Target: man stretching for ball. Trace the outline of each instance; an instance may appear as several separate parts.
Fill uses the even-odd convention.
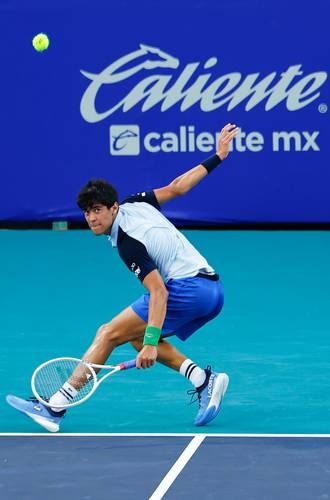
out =
[[[119,205],[116,189],[104,180],[91,180],[80,191],[77,201],[79,207],[83,210],[87,223],[95,235],[107,235],[112,246],[117,248],[122,260],[147,289],[147,293],[143,295],[110,321],[99,328],[95,338],[83,358],[91,363],[105,364],[112,351],[119,345],[130,342],[138,352],[136,363],[137,368],[150,368],[158,361],[189,379],[194,386],[200,404],[194,423],[198,426],[203,426],[215,418],[220,411],[222,399],[226,391],[229,380],[227,374],[214,372],[209,366],[204,370],[181,353],[166,339],[173,334],[183,341],[220,313],[223,303],[223,288],[218,276],[206,260],[160,211],[160,207],[163,203],[185,194],[204,178],[228,156],[230,143],[239,130],[234,124],[228,124],[221,130],[215,155],[175,179],[168,186],[130,196]],[[48,401],[55,406],[51,409],[34,400],[27,401],[13,396],[7,396],[8,403],[37,421],[50,431],[57,431],[65,411],[61,406],[67,405],[65,391],[59,391]]]

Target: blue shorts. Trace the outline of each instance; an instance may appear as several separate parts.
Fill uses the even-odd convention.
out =
[[[220,313],[224,300],[223,287],[221,281],[214,281],[201,277],[192,277],[181,279],[172,279],[167,282],[166,287],[169,292],[166,315],[162,330],[163,334],[172,333],[182,340],[185,340],[197,330]],[[147,323],[148,319],[149,293],[143,295],[130,305],[137,315]]]

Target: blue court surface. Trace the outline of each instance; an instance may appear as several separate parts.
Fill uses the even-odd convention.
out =
[[[195,499],[286,500],[325,500],[329,498],[330,488],[330,437],[258,436],[198,435],[153,436],[73,435],[5,436],[0,439],[0,495],[7,500],[46,498],[50,500],[61,498],[76,500],[130,499],[143,500],[178,499],[191,498]]]
[[[0,370],[1,375],[0,396],[0,498],[5,500],[65,499],[75,500],[189,498],[241,500],[330,500],[330,393],[329,389],[330,351],[329,333],[330,233],[326,231],[184,231],[221,275],[225,290],[225,305],[221,314],[184,343],[174,339],[174,344],[196,363],[229,373],[230,383],[220,415],[205,428],[197,428],[192,424],[198,408],[185,392],[192,388],[185,378],[159,364],[149,370],[131,370],[111,376],[86,403],[72,409],[65,418],[59,434],[46,436],[38,425],[6,404],[5,397],[9,393],[23,397],[31,395],[30,378],[35,367],[48,359],[60,356],[82,357],[98,328],[139,296],[143,290],[104,238],[95,238],[89,231],[4,231],[0,232],[0,327],[2,343]],[[135,353],[130,344],[119,348],[108,361],[113,363],[133,358]]]

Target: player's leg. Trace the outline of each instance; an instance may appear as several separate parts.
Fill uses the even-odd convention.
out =
[[[107,323],[100,326],[92,343],[82,358],[90,363],[103,365],[116,347],[138,337],[143,337],[146,326],[146,323],[133,311],[131,307],[128,307]],[[77,381],[76,384],[68,380],[64,386],[50,398],[49,403],[54,405],[54,411],[67,404],[70,394],[75,393],[81,386],[79,376],[73,372],[71,379]],[[95,368],[96,372],[100,370]]]
[[[98,364],[104,364],[114,349],[118,346],[137,338],[143,338],[147,323],[139,316],[135,313],[131,307],[127,307],[110,321],[100,326],[92,343],[83,356],[88,362]]]
[[[182,280],[173,280],[166,285],[169,292],[166,317],[163,327],[165,335],[171,332],[183,341],[219,314],[223,305],[223,288],[220,282],[201,278],[189,278]],[[222,399],[227,389],[229,379],[227,374],[214,372],[209,365],[205,370],[181,353],[168,342],[162,340],[158,346],[158,352],[157,361],[179,372],[191,381],[195,388],[192,392],[196,394],[196,398],[199,402],[199,410],[195,421],[195,425],[204,425],[213,419],[220,411]],[[131,305],[142,318],[147,319],[148,309],[148,294]],[[137,350],[142,349],[142,340],[136,339],[132,343]]]
[[[98,330],[95,338],[83,357],[90,362],[98,364],[104,364],[115,347],[135,338],[143,336],[145,330],[146,324],[129,306],[109,322],[101,326]],[[66,413],[64,409],[61,410],[61,405],[67,403],[66,392],[67,387],[63,387],[50,398],[49,402],[57,406],[50,408],[45,406],[34,398],[26,400],[11,395],[7,396],[7,402],[16,409],[28,416],[51,432],[57,432],[64,414]],[[72,386],[72,391],[77,389]]]
[[[161,339],[158,345],[157,361],[170,368],[180,373],[189,380],[195,388],[201,387],[204,383],[207,377],[207,373],[195,363],[177,349],[170,343],[162,339]],[[132,346],[139,352],[143,347],[143,339],[137,339],[131,342]]]
[[[195,396],[199,404],[199,408],[194,423],[199,426],[205,425],[215,418],[218,414],[221,408],[222,399],[226,392],[229,381],[228,375],[224,373],[218,373],[213,371],[209,365],[204,369],[199,366],[180,352],[171,344],[165,340],[161,340],[158,345],[158,352],[157,361],[177,371],[186,378],[193,384],[194,388],[188,392],[192,397],[193,402]],[[190,335],[205,324],[206,320],[200,320],[184,326],[184,334]],[[143,342],[140,338],[130,342],[138,352],[143,348]]]

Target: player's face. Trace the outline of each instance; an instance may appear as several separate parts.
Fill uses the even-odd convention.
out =
[[[118,211],[118,205],[116,202],[112,207],[108,208],[107,206],[99,204],[95,204],[92,208],[84,212],[85,218],[90,228],[95,235],[109,234],[114,220],[116,215]]]

